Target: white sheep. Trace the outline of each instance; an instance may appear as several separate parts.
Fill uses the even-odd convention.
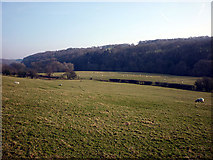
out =
[[[17,81],[15,81],[14,84],[19,84],[19,82]]]
[[[194,101],[196,102],[200,102],[204,103],[204,98],[199,98]]]

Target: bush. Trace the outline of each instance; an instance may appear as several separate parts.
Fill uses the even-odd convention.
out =
[[[73,79],[77,78],[77,74],[73,71],[69,71],[71,72],[66,72],[67,79]]]
[[[3,69],[2,72],[3,75],[11,75],[11,71],[8,69]]]
[[[213,90],[213,79],[209,77],[205,77],[201,79],[199,79],[195,82],[196,90],[201,91],[205,91],[209,92]]]
[[[25,71],[18,71],[17,75],[18,77],[22,77],[22,78],[27,76],[27,72]]]

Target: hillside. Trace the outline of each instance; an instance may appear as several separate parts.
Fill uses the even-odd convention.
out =
[[[50,81],[44,80],[2,76],[3,81],[2,110],[2,145],[3,159],[92,159],[195,159],[211,159],[212,155],[211,122],[211,93],[181,90],[152,86],[104,82],[88,80],[54,80]],[[195,103],[194,100],[199,97],[205,98],[205,103]],[[21,82],[18,85],[14,83],[16,81]],[[82,72],[81,76],[86,76]]]
[[[134,72],[140,72],[157,73],[178,75],[185,76],[211,76],[211,38],[206,36],[207,37],[198,37],[183,39],[163,39],[146,41],[142,41],[135,45],[124,44],[116,45],[110,45],[98,47],[84,48],[69,48],[65,50],[53,51],[49,51],[32,55],[24,58],[22,62],[28,67],[31,67],[32,62],[44,61],[45,60],[53,59],[62,63],[64,62],[68,63],[69,62],[74,64],[75,70],[80,71],[90,71],[94,70],[99,71],[111,71]]]

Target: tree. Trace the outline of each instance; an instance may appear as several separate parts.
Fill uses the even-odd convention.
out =
[[[21,73],[22,72],[26,71],[26,66],[23,63],[17,63],[15,62],[15,63],[11,63],[10,66],[12,67],[15,73],[14,74],[18,74],[19,73],[19,75],[23,74],[23,73]],[[19,72],[20,72],[20,73]]]
[[[67,79],[74,79],[78,76],[77,75],[73,70],[74,70],[74,65],[71,63],[63,63],[64,67],[66,73],[65,74],[67,77]]]
[[[196,90],[202,91],[206,91],[209,92],[213,90],[213,79],[209,77],[204,77],[201,79],[199,79],[195,82]]]
[[[73,71],[69,71],[71,72],[66,72],[65,74],[67,77],[67,79],[73,79],[77,78],[77,74]]]
[[[39,77],[38,76],[38,75],[36,71],[37,70],[29,69],[27,73],[27,76],[31,78],[31,79]]]
[[[49,78],[50,76],[51,78],[51,76],[53,72],[53,70],[52,65],[48,64],[45,68],[45,72]]]
[[[175,64],[174,71],[176,75],[181,75],[182,76],[187,75],[188,69],[187,64],[186,66],[185,62],[181,61],[176,65]]]
[[[63,63],[65,72],[70,72],[74,70],[74,65],[71,63],[64,63],[66,62]]]
[[[5,75],[11,75],[12,73],[12,67],[8,66],[10,65],[5,64],[3,65],[2,66],[2,74]]]
[[[212,76],[212,61],[210,60],[201,60],[197,62],[194,66],[193,70],[193,74],[196,76]]]
[[[171,39],[157,40],[145,41],[141,42],[137,45],[132,46],[124,44],[122,45],[109,45],[100,47],[84,48],[71,48],[64,50],[59,51],[47,52],[37,54],[24,58],[23,62],[29,67],[33,67],[37,63],[38,72],[45,72],[45,69],[50,70],[52,68],[53,72],[62,70],[58,68],[54,68],[58,65],[49,68],[45,68],[49,63],[54,61],[55,64],[63,63],[65,67],[66,72],[73,71],[74,69],[66,63],[71,62],[75,65],[75,71],[76,70],[86,70],[119,71],[144,72],[148,72],[166,74],[182,75],[199,76],[212,76],[211,67],[211,37],[194,37],[196,38],[180,39]]]

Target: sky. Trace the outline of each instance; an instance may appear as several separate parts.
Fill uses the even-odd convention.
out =
[[[13,59],[20,59],[33,54],[46,51],[52,51],[70,48],[75,48],[99,46],[111,44],[132,43],[136,44],[140,41],[147,40],[178,38],[184,38],[202,36],[211,36],[211,3],[207,1],[191,2],[188,2],[2,2],[2,56],[0,58]]]

